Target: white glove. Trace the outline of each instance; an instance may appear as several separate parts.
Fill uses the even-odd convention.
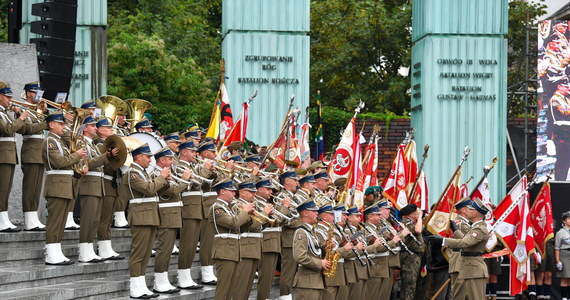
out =
[[[562,262],[560,262],[556,264],[556,267],[558,271],[562,271],[563,270],[563,266]]]
[[[551,140],[547,140],[546,144],[547,154],[550,156],[555,156],[556,154],[556,147],[553,141]]]

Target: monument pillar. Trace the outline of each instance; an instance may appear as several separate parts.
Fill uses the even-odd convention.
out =
[[[302,112],[309,103],[309,67],[310,39],[308,35],[309,28],[310,0],[224,0],[222,8],[222,56],[225,60],[226,77],[225,81],[235,121],[241,110],[241,103],[249,98],[254,91],[258,89],[258,94],[250,108],[247,138],[261,145],[270,145],[278,135],[289,104],[290,95],[295,94],[294,107],[299,107]]]
[[[463,166],[461,182],[465,182],[471,175],[475,178],[470,185],[471,190],[483,173],[483,166],[489,165],[495,156],[499,156],[499,161],[489,175],[491,198],[494,203],[498,203],[505,194],[506,174],[506,137],[507,99],[506,95],[507,75],[507,50],[508,4],[506,0],[417,0],[413,2],[412,58],[410,74],[412,78],[411,95],[411,125],[416,128],[416,142],[420,148],[426,143],[430,145],[430,152],[424,168],[428,182],[430,203],[434,203],[439,197],[461,159],[464,147],[469,146],[473,151]]]

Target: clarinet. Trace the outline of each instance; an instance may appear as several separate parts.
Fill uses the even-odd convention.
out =
[[[376,264],[371,258],[369,255],[369,254],[365,248],[363,248],[362,251],[365,256],[367,260],[369,265],[372,266],[376,265]],[[349,224],[347,224],[347,226],[350,232],[354,235],[355,233]],[[367,245],[367,244],[365,240],[361,238],[360,236],[358,240],[362,242],[366,247]],[[362,266],[364,266],[363,264]],[[359,259],[360,261],[360,258]],[[361,263],[362,265],[362,262]]]
[[[390,216],[398,225],[399,226],[403,228],[405,227],[405,225],[399,221],[391,214],[390,215]],[[417,245],[422,245],[422,243],[420,241],[419,242],[412,231],[410,235],[414,241]]]
[[[369,230],[364,223],[360,222],[360,225],[370,234],[381,241],[381,243],[392,255],[396,255],[397,253],[389,246],[384,238]]]
[[[394,235],[397,235],[397,233],[395,229],[388,223],[386,219],[382,218],[382,222],[385,227]],[[404,242],[402,239],[399,243],[405,251],[410,255],[414,255],[414,251],[413,253]]]
[[[334,224],[344,240],[350,241],[350,238],[346,236],[341,227],[337,224],[333,222],[333,224]],[[359,257],[358,253],[355,248],[352,248],[352,251],[356,257],[359,261],[361,265],[362,266],[366,266],[366,262]],[[340,247],[340,244],[339,245]]]

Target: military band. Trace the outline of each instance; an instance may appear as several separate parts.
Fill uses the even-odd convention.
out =
[[[175,132],[160,138],[148,119],[126,119],[123,112],[98,117],[93,115],[96,101],[88,101],[72,113],[59,110],[37,114],[11,106],[12,91],[4,82],[0,82],[0,171],[5,180],[0,180],[0,232],[11,232],[19,230],[10,221],[7,213],[8,197],[17,160],[15,133],[22,134],[23,205],[26,230],[45,230],[37,215],[42,180],[45,174],[44,195],[47,201],[46,246],[45,264],[65,265],[74,263],[62,253],[61,243],[66,225],[74,227],[72,214],[76,197],[80,201],[79,263],[91,263],[123,259],[112,247],[111,227],[130,228],[132,238],[129,259],[130,297],[145,299],[157,297],[159,293],[176,293],[183,289],[203,289],[192,277],[191,268],[198,248],[202,284],[216,285],[215,299],[248,299],[258,272],[257,299],[270,299],[276,268],[280,269],[279,299],[327,299],[390,299],[395,278],[401,277],[400,299],[414,299],[422,262],[425,255],[423,212],[412,203],[399,210],[400,221],[392,215],[394,209],[389,201],[381,196],[382,187],[374,186],[367,189],[364,207],[346,207],[337,193],[345,186],[341,180],[333,187],[324,163],[317,161],[304,171],[289,165],[282,170],[267,168],[262,156],[243,153],[243,143],[231,143],[226,160],[218,157],[216,142],[202,138],[198,127],[182,133]],[[479,202],[464,198],[456,204],[457,217],[450,226],[454,232],[451,239],[430,235],[430,243],[446,247],[450,253],[449,270],[453,299],[481,299],[487,273],[481,255],[488,236],[482,217],[489,208]],[[168,273],[177,235],[180,239],[176,282],[170,283]],[[148,288],[145,276],[153,245],[156,249],[153,292]],[[39,88],[37,82],[25,85],[25,101],[31,106],[39,104],[35,96]],[[130,137],[128,131],[135,131],[150,138],[149,142],[161,145],[153,151],[147,142]],[[68,114],[74,115],[73,124],[68,124]],[[94,241],[98,240],[98,254],[94,250]]]

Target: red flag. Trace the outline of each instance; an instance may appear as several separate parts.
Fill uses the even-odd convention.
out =
[[[359,143],[356,139],[355,128],[355,116],[350,121],[343,133],[341,140],[329,165],[329,177],[331,178],[331,182],[333,182],[337,179],[342,178],[347,178],[353,166],[354,154],[354,149],[353,145]]]
[[[533,230],[534,241],[539,250],[541,255],[544,256],[545,250],[545,245],[548,240],[554,237],[552,207],[549,183],[547,181],[543,186],[534,203],[530,211],[530,218]]]
[[[406,147],[406,153],[405,157],[406,163],[407,185],[406,187],[408,195],[415,181],[418,176],[418,168],[419,170],[416,151],[416,144],[414,140],[410,140]],[[414,203],[411,200],[410,203]]]
[[[300,150],[295,138],[292,137],[292,130],[294,121],[293,119],[289,119],[289,121],[285,121],[286,125],[280,134],[270,148],[271,148],[269,155],[273,162],[281,169],[285,168],[286,164],[295,164],[299,165],[301,163],[301,159]],[[291,118],[295,117],[290,113],[287,118]],[[287,140],[289,140],[289,145],[287,145]],[[288,155],[285,153],[288,152]],[[288,161],[285,159],[288,158]]]
[[[460,198],[467,197],[469,196],[469,189],[467,185],[467,182],[464,183],[460,185],[459,190]]]
[[[385,180],[383,195],[388,198],[399,210],[408,204],[407,194],[406,188],[408,183],[406,170],[407,170],[405,155],[405,145],[400,143],[398,150],[397,155],[393,162],[389,177]]]
[[[510,296],[514,296],[523,292],[527,289],[530,282],[531,281],[530,262],[528,261],[520,265],[512,255],[510,257],[510,269],[509,292]]]
[[[461,172],[458,172],[450,185],[438,207],[434,208],[433,216],[427,224],[427,229],[434,234],[443,236],[444,237],[450,237],[452,233],[448,230],[449,228],[449,222],[451,218],[451,214],[453,207],[459,198],[459,179],[461,175]]]
[[[510,191],[496,208],[493,213],[494,217],[498,220],[502,216],[503,221],[497,224],[495,233],[502,241],[505,246],[509,250],[516,261],[520,264],[524,263],[528,259],[530,254],[534,251],[534,242],[529,211],[529,203],[527,187],[527,179],[525,175]]]
[[[428,189],[426,177],[425,172],[422,170],[420,174],[420,178],[418,179],[418,183],[414,191],[414,195],[412,195],[413,202],[411,203],[414,203],[420,207],[423,211],[429,212],[429,208]]]
[[[364,174],[362,166],[361,143],[366,141],[360,132],[358,135],[358,141],[355,142],[353,147],[354,153],[353,169],[350,176],[351,180],[350,188],[354,188],[354,194],[353,201],[345,201],[345,205],[350,206],[355,205],[359,207],[363,207],[364,197]],[[349,200],[350,198],[346,199]]]
[[[374,136],[374,141],[368,144],[365,151],[365,159],[367,156],[367,161],[363,161],[364,179],[364,190],[370,186],[374,186],[377,185],[377,176],[378,154],[378,136]]]
[[[230,102],[227,90],[225,84],[221,84],[221,91],[222,99],[220,108],[221,114],[220,119],[219,140],[224,140],[229,134],[234,125],[231,107],[230,106]]]

